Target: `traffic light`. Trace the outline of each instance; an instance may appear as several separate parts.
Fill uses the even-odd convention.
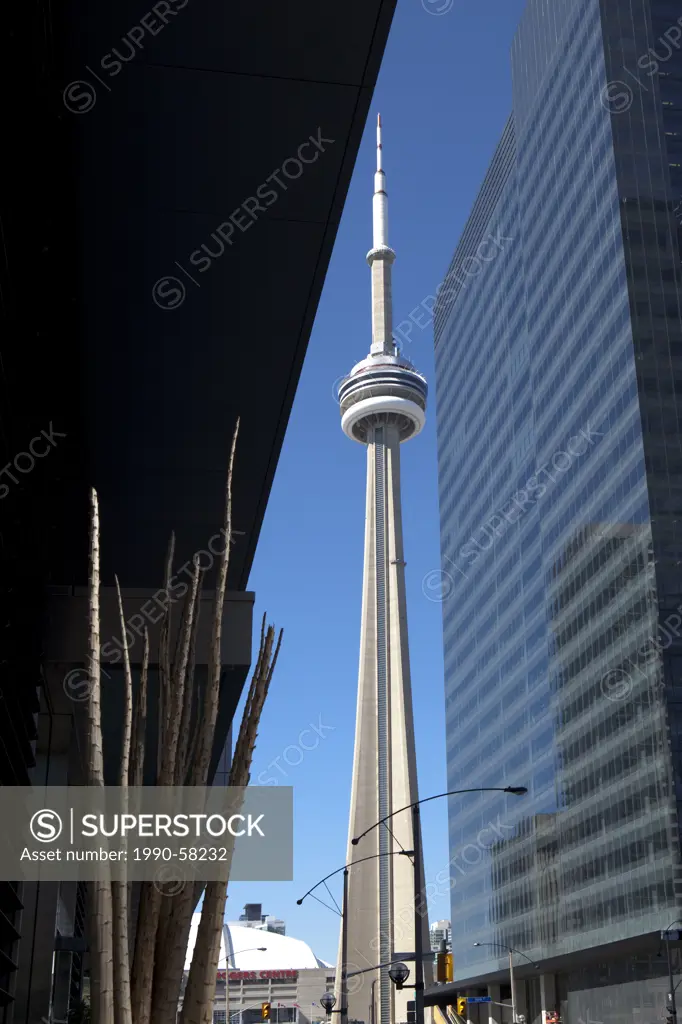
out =
[[[466,1018],[467,997],[457,997],[457,1014]]]
[[[414,1000],[412,1000],[407,1002],[407,1024],[416,1024],[416,1004]]]
[[[268,1002],[263,1002],[261,1005],[261,1021],[269,1021],[271,1018],[271,1004]]]
[[[437,955],[437,981],[440,983],[448,983],[453,981],[453,959],[451,953],[439,952]]]

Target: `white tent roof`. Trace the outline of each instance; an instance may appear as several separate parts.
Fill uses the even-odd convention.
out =
[[[230,955],[229,969],[243,971],[274,970],[294,970],[311,969],[330,966],[316,957],[310,947],[304,941],[281,935],[273,932],[230,924],[224,924],[218,969],[225,969],[226,961],[226,945]],[[189,970],[195,944],[200,917],[200,913],[195,913],[192,918],[185,967],[185,971]],[[260,952],[257,947],[265,947],[265,952]]]

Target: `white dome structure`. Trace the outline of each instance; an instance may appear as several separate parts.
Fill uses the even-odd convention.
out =
[[[309,945],[303,941],[273,932],[232,924],[224,924],[221,939],[220,957],[218,965],[218,970],[224,970],[226,965],[226,957],[229,953],[229,969],[239,971],[301,970],[330,967],[330,965],[316,957]],[[194,950],[201,913],[197,911],[192,918],[185,964],[185,971],[189,970]],[[264,947],[264,951],[259,951],[259,947]]]

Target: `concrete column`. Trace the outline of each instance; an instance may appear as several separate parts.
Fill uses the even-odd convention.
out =
[[[487,993],[491,999],[491,1003],[487,1004],[488,1018],[488,1024],[502,1024],[502,1018],[503,1008],[499,1004],[501,1001],[499,984],[489,984],[487,987]]]
[[[515,979],[516,1001],[516,1009],[517,1017],[523,1015],[527,1023],[528,1024],[528,1002],[526,981],[522,979],[517,978]]]
[[[554,1012],[557,1008],[556,976],[553,974],[542,974],[540,977],[540,994],[542,1015],[541,1020],[541,1024],[547,1024],[547,1014]]]

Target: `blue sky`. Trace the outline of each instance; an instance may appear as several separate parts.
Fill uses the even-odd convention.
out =
[[[264,713],[253,766],[252,783],[293,785],[295,814],[295,879],[293,883],[236,883],[230,886],[227,917],[235,920],[245,902],[262,902],[264,911],[286,920],[288,934],[306,940],[321,958],[336,962],[339,918],[310,899],[300,908],[295,899],[345,860],[353,748],[359,638],[366,460],[364,450],[343,436],[332,385],[368,352],[370,341],[370,275],[364,256],[370,247],[376,111],[382,114],[389,208],[389,242],[397,253],[393,282],[396,326],[440,284],[511,107],[510,45],[523,5],[522,0],[399,0],[396,13],[305,362],[249,585],[257,593],[257,618],[267,609],[270,619],[285,629],[284,646]],[[420,796],[428,796],[446,789],[441,605],[423,596],[422,579],[440,565],[434,398],[423,434],[402,448],[402,476],[408,612]],[[446,800],[422,808],[427,882],[448,864]],[[433,333],[430,325],[414,329],[404,351],[433,384]],[[431,904],[430,920],[451,916],[445,895]]]

